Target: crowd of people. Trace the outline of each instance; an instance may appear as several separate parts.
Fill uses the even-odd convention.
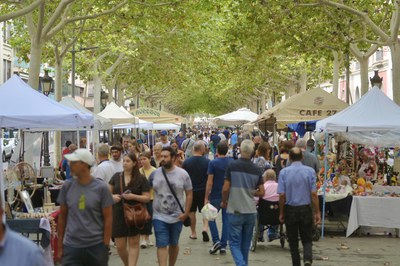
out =
[[[219,230],[216,222],[203,219],[201,237],[204,242],[212,241],[209,253],[225,255],[228,245],[236,265],[247,265],[250,246],[257,214],[257,199],[279,201],[281,222],[286,224],[287,235],[294,265],[301,265],[298,249],[298,231],[304,247],[303,261],[307,266],[312,264],[311,231],[313,224],[319,222],[319,209],[315,186],[316,173],[319,167],[318,163],[307,149],[305,140],[299,139],[295,145],[290,141],[281,142],[278,150],[274,149],[267,140],[260,136],[246,135],[239,131],[203,129],[174,134],[163,130],[158,133],[155,141],[146,144],[141,137],[123,136],[120,142],[113,145],[101,144],[97,147],[95,157],[88,149],[77,149],[75,145],[69,142],[63,152],[60,170],[65,173],[65,182],[59,194],[60,214],[58,221],[59,255],[63,265],[108,265],[109,245],[113,242],[124,265],[136,265],[141,248],[147,248],[154,245],[150,237],[154,232],[157,257],[159,265],[175,265],[179,252],[179,238],[184,225],[190,227],[190,239],[195,240],[199,237],[196,230],[196,214],[208,203],[220,210],[223,227]],[[128,225],[124,217],[124,204],[134,205],[139,203],[145,205],[152,219],[141,227]],[[268,242],[279,238],[278,228],[272,225],[267,232]],[[258,241],[264,241],[264,231],[260,228]]]

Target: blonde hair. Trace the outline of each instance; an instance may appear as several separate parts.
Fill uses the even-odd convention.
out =
[[[270,169],[266,170],[263,174],[264,183],[266,181],[273,180],[271,181],[276,181],[276,174],[274,170]]]

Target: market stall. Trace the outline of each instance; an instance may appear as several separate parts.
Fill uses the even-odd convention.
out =
[[[255,113],[246,108],[241,108],[237,110],[233,112],[232,112],[213,118],[213,122],[218,125],[231,125],[236,126],[245,124],[250,122],[254,122],[257,118],[258,115]]]
[[[264,123],[271,121],[276,124],[277,128],[280,129],[284,128],[289,124],[307,121],[313,121],[320,120],[333,115],[348,107],[348,104],[342,101],[335,96],[319,88],[315,88],[295,95],[280,103],[258,116],[256,121],[259,125],[259,127]]]
[[[132,113],[134,116],[144,120],[147,121],[155,123],[183,123],[184,119],[180,116],[157,110],[149,108],[139,108],[133,110]]]
[[[396,228],[400,228],[400,220],[393,216],[393,210],[388,210],[388,206],[381,205],[381,208],[386,210],[369,210],[370,215],[389,215],[383,219],[397,222],[388,224],[379,219],[368,222],[361,216],[357,218],[364,207],[369,205],[371,207],[384,201],[389,203],[396,202],[400,207],[400,201],[397,194],[380,193],[374,190],[373,183],[393,185],[398,185],[391,180],[395,175],[393,169],[387,165],[385,155],[389,152],[376,147],[394,147],[400,144],[400,107],[381,92],[379,88],[374,87],[357,102],[344,110],[332,116],[317,122],[316,128],[317,132],[322,132],[325,136],[325,154],[324,159],[325,165],[324,180],[323,184],[324,188],[324,201],[326,198],[327,188],[330,182],[335,182],[340,176],[340,172],[344,169],[336,170],[337,174],[332,177],[332,173],[337,166],[328,164],[328,134],[333,134],[338,141],[346,140],[352,143],[353,162],[357,160],[356,156],[366,156],[366,167],[363,171],[358,170],[355,163],[350,165],[340,158],[338,161],[343,163],[342,167],[349,167],[352,171],[346,171],[348,178],[352,178],[355,196],[353,199],[348,223],[349,225],[347,233],[348,237],[359,225],[366,225]],[[359,153],[358,144],[365,145],[361,155]],[[367,196],[368,199],[361,199],[357,196]],[[323,216],[322,233],[324,229],[324,218]],[[389,197],[391,199],[380,199]]]
[[[17,75],[13,75],[7,82],[0,86],[0,128],[23,129],[21,130],[39,131],[43,129],[59,130],[70,129],[78,129],[85,128],[90,129],[94,123],[93,115],[72,109],[57,102],[30,87]],[[29,193],[25,189],[32,182],[25,182],[28,180],[35,180],[37,171],[27,162],[21,162],[15,166],[14,173],[18,172],[23,175],[23,180],[20,180],[18,190],[25,205],[25,208],[29,210],[29,215],[24,216],[20,213],[13,213],[8,203],[3,199],[3,204],[2,208],[6,210],[6,217],[10,219],[16,218],[21,219],[34,219],[42,217],[48,220],[51,212],[54,208],[54,204],[50,204],[48,209],[42,208],[40,213],[34,211]],[[3,173],[3,163],[0,159],[0,185],[1,197],[5,199],[5,185]],[[17,222],[10,220],[6,223],[15,224],[23,224],[23,222]],[[49,195],[48,191],[46,191],[45,195]],[[0,144],[0,154],[2,147]],[[25,170],[31,169],[31,172]],[[25,175],[29,173],[29,176]]]

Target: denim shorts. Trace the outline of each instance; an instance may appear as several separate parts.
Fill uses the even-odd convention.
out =
[[[178,222],[170,224],[156,219],[154,219],[153,222],[154,229],[156,241],[156,247],[161,247],[159,248],[170,246],[177,246],[179,241],[180,234],[182,230],[182,226],[183,224],[182,222]]]

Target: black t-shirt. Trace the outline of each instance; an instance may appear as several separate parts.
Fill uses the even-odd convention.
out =
[[[206,185],[208,177],[207,173],[208,167],[210,160],[206,158],[203,156],[192,156],[184,161],[182,167],[183,169],[187,171],[190,177],[192,183],[193,189],[193,191],[202,191],[206,189]]]

